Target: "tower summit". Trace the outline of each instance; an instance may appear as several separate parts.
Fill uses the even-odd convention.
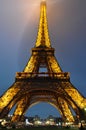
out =
[[[15,106],[15,110],[12,117],[11,121],[15,122],[22,121],[23,117],[28,109],[32,106],[40,102],[47,102],[52,105],[56,107],[61,115],[64,121],[71,122],[75,122],[72,110],[73,111],[75,112],[77,119],[82,120],[86,119],[85,108],[86,110],[86,100],[73,85],[70,81],[70,76],[68,72],[63,72],[58,62],[55,57],[54,52],[54,48],[51,47],[51,45],[49,35],[47,19],[46,14],[46,2],[42,0],[41,5],[40,14],[40,18],[38,32],[36,42],[34,48],[32,48],[32,53],[30,58],[27,63],[27,64],[22,72],[17,72],[16,74],[15,81],[0,98],[0,118],[2,118],[6,117],[13,107]]]
[[[50,39],[49,34],[48,28],[46,8],[46,2],[44,1],[42,1],[40,7],[40,17],[38,29],[38,32],[36,41],[35,46],[32,50],[32,55],[25,68],[24,71],[25,72],[33,73],[34,72],[38,73],[40,69],[40,68],[44,68],[45,69],[46,67],[46,72],[50,75],[52,76],[53,71],[55,73],[60,72],[62,71],[59,65],[54,56],[54,48],[51,47]],[[52,55],[52,57],[49,56]],[[39,60],[37,60],[38,58]],[[37,62],[39,61],[39,63]],[[33,64],[34,62],[34,66]],[[36,64],[36,68],[35,66]],[[50,73],[51,71],[51,75]]]
[[[47,2],[43,1],[41,3],[40,9],[41,7],[40,11],[41,9],[40,14],[40,19],[38,33],[36,43],[36,47],[49,47],[50,49],[51,45],[49,36],[48,29],[47,19],[46,12],[46,3]]]

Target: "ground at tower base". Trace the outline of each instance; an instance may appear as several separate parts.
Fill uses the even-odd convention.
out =
[[[14,128],[9,128],[3,127],[5,128],[0,128],[1,129],[3,129],[6,130],[4,129],[8,130],[6,129],[15,130],[13,129],[20,130],[86,130],[86,128],[82,128],[74,127],[64,127],[50,126],[29,126],[31,127],[18,128],[12,127]]]
[[[17,129],[25,130],[23,129],[40,130],[58,130],[56,129],[61,130],[86,130],[86,123],[83,119],[81,122],[77,122],[77,121],[74,123],[64,122],[61,117],[54,117],[51,115],[49,115],[46,119],[42,119],[37,115],[36,115],[33,117],[24,117],[22,121],[23,122],[15,122],[17,123],[11,122],[12,115],[10,115],[4,119],[1,120],[0,118],[0,129],[12,129],[10,130],[15,129],[19,130]]]
[[[33,127],[21,128],[16,128],[18,129],[14,128],[8,128],[11,130],[15,130],[13,129],[20,130],[79,130],[79,128],[59,128],[55,126],[41,126],[39,127]],[[3,130],[3,129],[6,130],[8,129],[6,128],[0,128]]]

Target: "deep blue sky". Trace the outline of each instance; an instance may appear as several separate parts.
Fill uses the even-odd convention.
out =
[[[86,0],[47,0],[47,13],[49,28],[49,32],[52,45],[55,49],[55,55],[61,67],[64,72],[70,72],[71,80],[71,81],[78,90],[86,97]],[[40,13],[40,4],[41,0],[0,0],[0,95],[14,82],[15,78],[15,73],[18,72],[16,71],[21,72],[25,66],[31,54],[30,49],[34,46],[36,39],[38,26]],[[33,115],[41,113],[41,116],[51,114],[58,115],[56,109],[51,106],[42,103],[31,108],[31,109],[35,109],[27,112]],[[39,109],[42,111],[39,113]]]

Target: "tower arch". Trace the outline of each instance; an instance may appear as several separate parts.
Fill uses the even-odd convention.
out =
[[[26,111],[29,107],[30,106],[35,103],[44,101],[48,102],[56,107],[59,111],[61,115],[64,119],[65,121],[74,122],[73,114],[71,111],[70,106],[72,107],[76,114],[77,115],[79,115],[79,119],[86,119],[85,109],[86,107],[86,99],[73,85],[70,80],[70,76],[69,72],[63,72],[54,54],[54,48],[52,48],[49,35],[47,18],[46,13],[46,2],[42,0],[40,14],[40,18],[38,32],[36,42],[34,48],[32,48],[32,52],[31,56],[22,72],[17,72],[15,77],[15,81],[0,98],[0,118],[3,118],[8,115],[8,114],[14,105],[16,105],[16,108],[13,114],[12,120],[13,122],[20,121],[22,116],[24,115]],[[47,71],[40,71],[40,68],[46,68]]]

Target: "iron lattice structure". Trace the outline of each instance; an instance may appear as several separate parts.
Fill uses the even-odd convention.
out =
[[[25,113],[27,109],[33,105],[40,102],[46,102],[52,105],[57,108],[57,109],[60,113],[62,117],[65,121],[74,122],[74,118],[72,110],[74,111],[78,119],[85,119],[84,109],[86,108],[86,100],[73,85],[70,81],[70,76],[68,72],[63,72],[59,64],[54,55],[54,48],[52,48],[50,41],[49,35],[48,28],[46,13],[46,3],[42,1],[40,11],[40,19],[37,38],[34,48],[32,48],[32,54],[26,66],[23,71],[24,72],[17,72],[16,74],[15,81],[11,87],[0,97],[0,118],[3,118],[8,115],[8,114],[12,108],[16,105],[16,107],[12,117],[12,122],[20,121]]]

